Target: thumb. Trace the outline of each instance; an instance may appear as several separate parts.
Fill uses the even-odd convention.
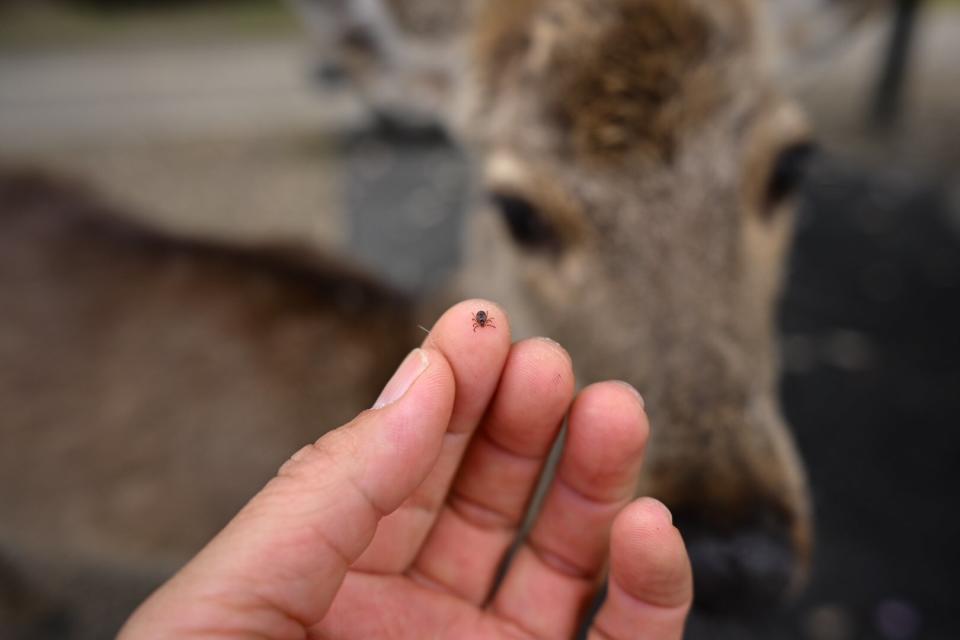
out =
[[[327,611],[349,567],[371,542],[380,519],[396,509],[427,476],[437,460],[452,410],[455,384],[451,367],[439,351],[418,348],[408,355],[371,409],[297,452],[208,546],[136,611],[121,633],[121,637],[186,636],[197,630],[228,630],[227,636],[252,635],[282,638],[285,628],[294,633],[318,622]]]

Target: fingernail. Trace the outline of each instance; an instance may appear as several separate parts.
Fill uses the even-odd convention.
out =
[[[638,400],[641,406],[641,407],[645,409],[645,400],[636,388],[626,382],[617,380],[618,381],[613,381],[618,384],[632,392]]]
[[[672,513],[664,503],[654,498],[644,498],[652,507],[660,512],[662,518],[668,523],[672,525],[673,521]]]
[[[558,342],[548,337],[539,336],[535,338],[535,339],[549,345],[554,349],[560,353],[563,354],[566,359],[572,363],[572,360],[570,356],[568,351]]]
[[[374,404],[372,409],[380,409],[389,405],[402,398],[411,386],[429,365],[429,360],[425,351],[419,348],[413,350],[405,359],[387,384]]]

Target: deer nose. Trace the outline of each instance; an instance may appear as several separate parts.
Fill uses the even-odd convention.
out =
[[[767,610],[785,601],[797,574],[799,561],[786,527],[768,524],[750,524],[731,528],[711,526],[702,521],[685,518],[680,514],[676,519],[688,549],[694,576],[694,607],[702,612],[726,615],[734,615]]]

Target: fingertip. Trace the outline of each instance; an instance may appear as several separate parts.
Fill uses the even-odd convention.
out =
[[[647,604],[663,608],[687,608],[692,600],[692,576],[689,559],[679,530],[673,525],[671,513],[663,503],[651,498],[640,498],[623,509],[614,522],[611,534],[611,578],[631,596]]]
[[[606,437],[616,441],[619,447],[628,447],[638,452],[645,446],[649,433],[649,426],[642,398],[635,388],[625,382],[617,381],[608,381],[592,384],[582,390],[578,396],[573,408],[574,415],[595,424],[591,431],[596,434],[599,430]]]
[[[441,352],[449,363],[456,382],[456,395],[452,431],[458,433],[472,430],[486,409],[499,381],[511,344],[510,324],[506,312],[492,301],[481,299],[471,299],[456,304],[444,313],[435,324],[424,342],[424,347]],[[482,326],[476,320],[477,314],[482,311],[487,315]]]
[[[457,303],[447,310],[437,321],[424,341],[424,346],[433,346],[449,354],[449,347],[464,344],[464,340],[472,340],[488,346],[492,345],[509,346],[511,342],[511,333],[509,319],[505,310],[490,300],[475,298]],[[482,323],[477,319],[481,311],[485,317]]]
[[[561,415],[565,414],[573,397],[575,386],[575,380],[571,358],[565,349],[554,341],[543,338],[532,338],[514,344],[510,349],[504,369],[503,380],[510,379],[510,387],[525,395],[527,402],[536,407],[552,407],[559,406]]]
[[[565,463],[561,468],[564,480],[585,495],[604,500],[632,497],[640,470],[649,432],[646,416],[638,396],[631,388],[612,382],[592,384],[580,392],[573,404],[571,411],[565,451]]]
[[[645,537],[653,534],[673,525],[673,517],[668,507],[662,501],[649,497],[640,497],[635,500],[625,507],[618,515],[614,525],[614,533],[622,535],[627,539],[633,539]],[[643,540],[637,540],[641,545]]]
[[[542,336],[538,336],[532,339],[532,340],[545,346],[560,355],[572,369],[572,358],[567,350],[558,342],[548,337]]]
[[[681,640],[692,601],[692,577],[689,560],[680,533],[673,525],[669,510],[657,500],[642,498],[631,502],[618,514],[611,529],[610,574],[606,600],[594,620],[590,638],[633,638],[641,630],[645,637],[667,640]]]
[[[638,401],[642,410],[645,412],[645,400],[638,390],[633,385],[621,380],[615,380],[611,383],[618,385],[624,389]]]

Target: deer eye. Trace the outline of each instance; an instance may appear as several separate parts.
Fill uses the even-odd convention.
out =
[[[783,202],[796,194],[803,185],[808,175],[812,159],[816,156],[817,150],[816,146],[810,142],[799,142],[784,148],[778,155],[769,178],[764,204],[764,210],[768,216]]]
[[[522,247],[533,250],[558,250],[560,246],[560,237],[556,230],[542,214],[540,210],[525,198],[515,195],[503,193],[492,193],[491,198],[493,203],[503,218],[514,240]]]

